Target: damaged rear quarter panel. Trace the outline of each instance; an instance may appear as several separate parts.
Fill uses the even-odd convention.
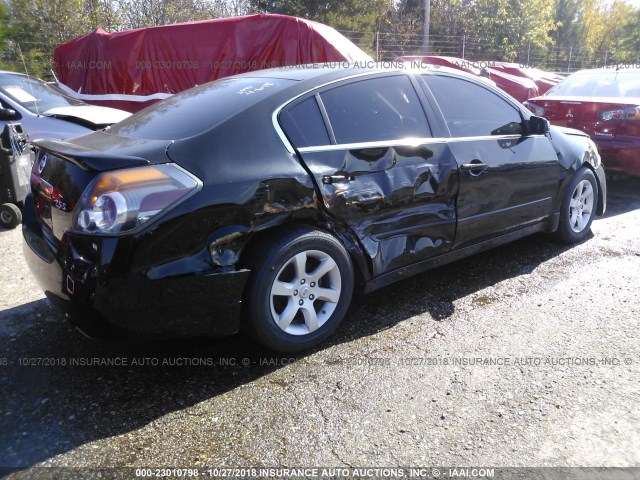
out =
[[[204,187],[199,193],[171,212],[172,219],[138,237],[133,270],[146,270],[148,275],[157,278],[222,268],[232,270],[236,268],[242,249],[251,236],[269,228],[291,222],[319,222],[316,191],[310,177],[300,164],[296,156],[287,152],[269,121],[262,128],[248,131],[246,126],[257,124],[248,112],[199,137],[175,142],[168,150],[169,157],[202,180]]]

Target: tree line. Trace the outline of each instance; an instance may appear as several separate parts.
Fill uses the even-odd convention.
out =
[[[0,69],[23,70],[23,62],[33,75],[47,77],[53,50],[59,44],[99,28],[112,32],[144,27],[254,13],[275,13],[298,16],[325,23],[341,31],[358,32],[357,42],[364,50],[382,57],[398,51],[416,53],[417,40],[422,34],[424,18],[424,0],[121,0],[0,0]],[[441,39],[468,39],[476,58],[511,61],[520,59],[523,46],[536,53],[566,55],[579,50],[584,54],[606,51],[620,61],[637,62],[640,55],[640,10],[622,0],[431,0],[430,34]],[[431,53],[438,54],[439,44],[433,44]]]

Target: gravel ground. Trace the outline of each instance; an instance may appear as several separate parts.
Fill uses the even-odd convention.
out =
[[[560,246],[541,234],[412,278],[356,301],[336,336],[320,349],[294,359],[272,355],[242,336],[212,340],[187,340],[130,345],[98,343],[80,336],[50,307],[31,277],[21,254],[21,231],[0,231],[0,467],[28,468],[12,475],[28,478],[38,466],[106,467],[269,466],[580,466],[619,467],[640,466],[640,213],[640,179],[610,183],[609,212],[593,224],[594,237],[572,248]],[[90,363],[96,360],[127,363],[121,366],[69,365],[72,361]],[[47,362],[67,365],[27,366],[23,363]]]

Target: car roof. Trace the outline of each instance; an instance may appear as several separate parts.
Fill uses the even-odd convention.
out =
[[[401,62],[388,62],[380,66],[368,61],[364,66],[338,62],[340,69],[332,63],[261,70],[223,78],[185,90],[137,113],[110,128],[109,133],[113,135],[145,138],[159,140],[175,140],[201,136],[229,124],[235,117],[243,125],[247,118],[257,116],[272,120],[284,106],[317,89],[330,88],[336,82],[364,79],[380,74],[405,75],[414,73],[439,75],[444,74],[466,79],[477,84],[493,83],[483,78],[453,69],[439,68],[409,68]]]
[[[478,76],[452,68],[438,65],[422,64],[418,66],[412,66],[411,62],[366,62],[362,63],[332,62],[321,64],[308,64],[274,68],[249,72],[238,75],[234,77],[255,78],[274,78],[298,81],[307,81],[314,80],[314,83],[319,84],[330,81],[362,75],[381,73],[425,73],[430,74],[445,73],[471,79],[478,80]]]
[[[303,93],[343,80],[362,78],[378,74],[416,74],[439,75],[444,74],[468,80],[483,85],[487,85],[495,87],[495,83],[489,79],[458,70],[453,68],[436,65],[414,65],[396,61],[379,63],[371,62],[357,63],[337,62],[321,64],[314,64],[275,68],[250,72],[225,78],[265,79],[263,80],[276,79],[287,80],[291,83],[273,91],[272,95],[261,100],[267,103],[274,101],[281,102],[292,99]]]
[[[369,64],[363,68],[355,64],[350,64],[346,62],[337,62],[333,63],[296,65],[287,67],[281,67],[254,71],[236,75],[231,78],[252,78],[281,79],[299,82],[308,82],[317,85],[362,74],[372,74],[383,70],[378,68],[369,68]]]

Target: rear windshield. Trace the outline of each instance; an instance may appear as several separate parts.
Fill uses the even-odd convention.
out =
[[[168,140],[186,138],[205,132],[264,98],[295,82],[291,80],[264,78],[236,78],[230,77],[184,91],[143,110],[108,129],[109,133],[120,136],[161,140]]]
[[[576,73],[568,77],[549,91],[545,96],[582,96],[605,97],[640,97],[640,70],[634,71],[619,71],[611,70],[609,71]]]

